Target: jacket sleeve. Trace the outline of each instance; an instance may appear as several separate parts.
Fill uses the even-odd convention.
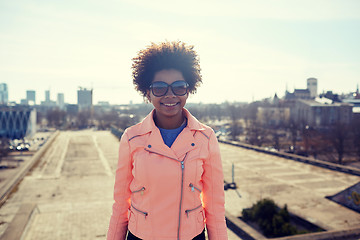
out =
[[[223,176],[222,165],[219,146],[217,139],[213,131],[211,131],[208,148],[209,150],[209,156],[204,163],[203,184],[204,184],[203,193],[203,201],[205,210],[206,222],[206,226],[209,238],[209,240],[228,240],[227,232],[227,228],[225,218],[225,206],[224,185]]]
[[[128,210],[130,207],[130,200],[131,196],[130,187],[130,183],[132,179],[132,163],[131,159],[130,148],[128,138],[126,130],[120,139],[119,156],[118,163],[115,177],[114,194],[114,202],[112,210],[112,214],[107,235],[107,240],[125,240],[126,235],[127,231],[128,221]]]

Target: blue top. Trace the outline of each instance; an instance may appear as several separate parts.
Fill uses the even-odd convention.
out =
[[[172,145],[173,144],[177,137],[181,132],[187,125],[187,121],[179,127],[175,129],[165,129],[158,127],[159,129],[164,142],[170,149]]]

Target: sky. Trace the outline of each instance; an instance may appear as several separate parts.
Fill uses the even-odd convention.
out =
[[[9,100],[18,102],[26,97],[26,90],[36,90],[36,103],[45,100],[45,91],[50,90],[52,100],[56,100],[57,93],[64,93],[66,103],[77,103],[77,91],[79,87],[93,88],[93,102],[106,101],[112,104],[142,103],[144,98],[133,88],[131,73],[132,58],[136,57],[137,53],[151,44],[166,41],[182,41],[193,46],[199,55],[203,81],[196,94],[190,96],[187,102],[218,103],[229,101],[249,102],[275,96],[283,97],[286,90],[292,92],[295,88],[306,89],[306,78],[314,77],[318,79],[318,92],[329,91],[344,93],[355,91],[360,79],[360,0],[248,0],[184,0],[180,1],[162,0],[65,0],[59,1],[37,0],[0,0],[0,83],[7,83],[9,91]]]

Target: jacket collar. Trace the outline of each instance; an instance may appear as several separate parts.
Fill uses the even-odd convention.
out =
[[[153,109],[143,120],[141,123],[141,127],[139,133],[140,135],[148,133],[158,129],[153,119],[155,113],[155,109]],[[194,131],[200,131],[205,130],[200,123],[187,109],[183,108],[183,111],[187,119],[187,127]]]

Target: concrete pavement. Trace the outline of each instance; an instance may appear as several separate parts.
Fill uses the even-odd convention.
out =
[[[226,208],[233,216],[241,216],[242,209],[250,207],[257,201],[264,198],[271,198],[281,207],[287,204],[289,211],[326,230],[339,231],[346,229],[360,228],[360,214],[325,198],[327,196],[333,195],[360,181],[360,177],[307,164],[245,149],[223,143],[221,146],[225,179],[227,182],[231,182],[231,164],[235,163],[235,181],[238,185],[241,198],[232,190],[226,191]]]

